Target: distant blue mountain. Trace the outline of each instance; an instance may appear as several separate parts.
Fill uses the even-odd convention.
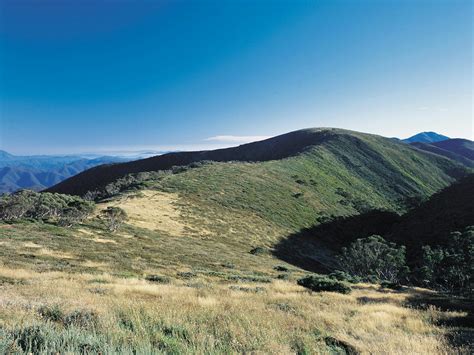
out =
[[[2,150],[0,150],[0,161],[5,161],[11,159],[15,158],[14,157],[14,156]]]
[[[75,155],[63,156],[50,156],[46,155],[30,156],[16,156],[4,151],[0,151],[0,194],[13,192],[20,189],[43,190],[83,171],[99,165],[123,162],[133,160],[132,158],[117,157],[113,156],[91,157],[87,157]]]
[[[401,141],[408,143],[415,143],[413,142],[422,143],[431,143],[438,142],[450,139],[449,137],[433,132],[422,132]]]

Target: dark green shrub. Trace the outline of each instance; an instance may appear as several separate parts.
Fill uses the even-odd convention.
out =
[[[268,252],[266,248],[260,247],[256,247],[251,250],[250,249],[250,254],[255,255],[263,255],[268,253],[266,252]]]
[[[225,278],[230,281],[241,282],[254,282],[259,283],[257,282],[264,283],[271,283],[271,279],[267,277],[255,275],[229,275]]]
[[[229,262],[224,262],[226,263],[221,264],[221,266],[226,268],[233,269],[235,268],[235,265],[233,263]]]
[[[399,283],[395,282],[384,281],[380,283],[381,287],[390,289],[395,290],[400,290],[404,287]]]
[[[55,322],[60,322],[63,320],[64,314],[62,310],[59,305],[43,305],[45,306],[41,306],[38,310],[38,313],[43,319]]]
[[[318,275],[309,275],[303,278],[302,278],[297,281],[298,285],[302,286],[311,290],[311,291],[318,292],[326,291],[331,292],[336,292],[344,294],[347,294],[351,292],[351,288],[347,284],[343,282]]]
[[[273,268],[273,269],[280,272],[287,272],[290,270],[285,266],[278,265]]]
[[[178,271],[177,276],[181,278],[188,279],[195,277],[196,277],[196,273],[192,272],[179,272]]]
[[[337,270],[327,275],[330,278],[335,280],[342,281],[350,283],[357,283],[361,282],[360,278],[356,276],[353,276],[349,274],[346,272],[339,270]]]
[[[71,313],[65,316],[62,323],[66,326],[85,327],[83,328],[92,327],[96,327],[98,320],[98,316],[94,311],[90,310],[76,310]]]
[[[44,348],[47,341],[47,334],[44,332],[42,327],[35,325],[23,328],[22,328],[13,332],[13,337],[16,342],[23,352],[37,354],[41,352]]]
[[[145,278],[147,281],[156,283],[165,284],[169,284],[171,281],[169,277],[158,275],[147,275]]]

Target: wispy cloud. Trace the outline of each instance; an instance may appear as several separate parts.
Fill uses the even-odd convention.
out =
[[[246,143],[251,142],[258,141],[270,138],[272,136],[245,136],[225,135],[220,135],[211,137],[205,139],[205,141],[208,141],[224,143]]]

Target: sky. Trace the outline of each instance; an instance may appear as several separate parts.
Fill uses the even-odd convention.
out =
[[[335,127],[404,138],[422,131],[433,131],[453,137],[474,139],[472,83],[473,79],[473,55],[472,2],[455,0],[313,0],[215,0],[211,1],[111,0],[0,0],[0,148],[16,154],[58,154],[153,150],[193,150],[235,145],[307,127]]]

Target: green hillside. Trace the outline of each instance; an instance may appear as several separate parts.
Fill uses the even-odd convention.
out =
[[[168,192],[177,192],[183,200],[192,202],[202,216],[207,216],[211,230],[215,225],[213,219],[219,215],[239,215],[259,218],[281,228],[293,230],[312,225],[334,215],[338,216],[353,215],[373,209],[384,209],[402,212],[405,208],[405,200],[411,197],[424,198],[446,186],[467,171],[448,160],[419,152],[403,144],[395,143],[386,138],[358,133],[336,131],[322,144],[316,145],[295,157],[258,163],[212,163],[177,174],[168,174],[158,181],[149,181],[148,186]]]

